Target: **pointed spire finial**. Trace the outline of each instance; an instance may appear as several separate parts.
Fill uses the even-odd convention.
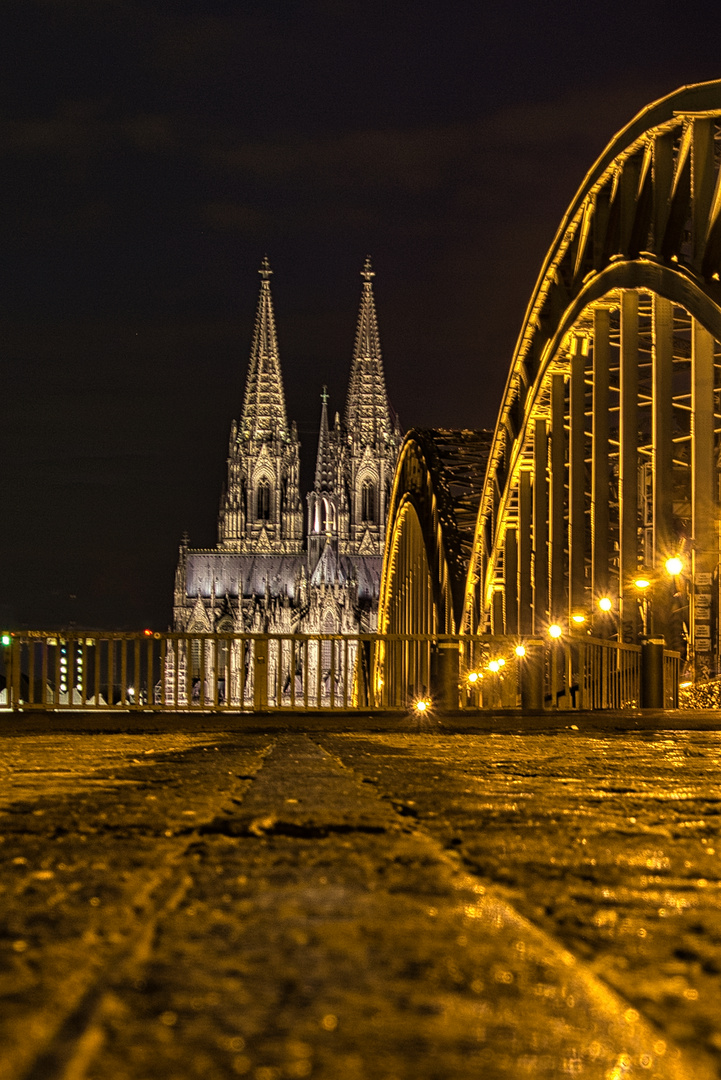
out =
[[[384,432],[390,429],[390,416],[383,374],[380,345],[372,283],[372,279],[375,275],[371,268],[371,258],[367,256],[361,275],[364,280],[354,346],[345,415],[345,429],[360,438],[363,444],[372,444]]]
[[[239,426],[243,439],[251,438],[262,439],[279,435],[284,436],[288,428],[280,366],[270,282],[271,271],[266,255],[259,271],[262,279],[252,343],[241,422]]]
[[[322,402],[315,479],[315,492],[332,490],[334,466],[333,452],[328,424],[327,407],[328,396],[327,387],[323,386],[321,397]]]

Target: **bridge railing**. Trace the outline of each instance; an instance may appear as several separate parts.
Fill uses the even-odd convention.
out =
[[[159,634],[52,632],[16,632],[0,653],[0,707],[20,710],[245,712],[327,710],[409,710],[421,703],[426,707],[487,709],[510,708],[632,708],[641,704],[642,654],[641,647],[582,637],[555,642],[538,638],[433,635]],[[678,654],[664,653],[662,676],[664,708],[678,706]]]

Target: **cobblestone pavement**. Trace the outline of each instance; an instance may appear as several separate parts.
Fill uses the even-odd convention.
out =
[[[88,733],[66,718],[0,724],[0,838],[0,1080],[213,1080],[217,1078],[359,1080],[546,1078],[694,1080],[721,1076],[721,895],[719,883],[721,734],[713,730],[579,731],[570,726],[521,734],[516,730],[454,732],[452,723],[305,724],[308,732],[215,717],[173,724],[172,718],[114,718]]]

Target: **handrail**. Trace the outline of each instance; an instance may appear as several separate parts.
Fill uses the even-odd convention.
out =
[[[238,713],[378,710],[407,711],[419,704],[447,709],[548,708],[632,708],[640,704],[642,651],[639,646],[588,637],[567,637],[559,644],[546,639],[480,635],[416,634],[151,633],[70,630],[66,631],[20,631],[11,635],[9,646],[0,651],[0,708],[23,711],[234,712]],[[674,707],[678,699],[678,655],[666,652],[663,669],[665,707]]]

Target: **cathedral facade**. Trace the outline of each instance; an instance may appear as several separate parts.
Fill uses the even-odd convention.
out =
[[[220,502],[217,545],[209,550],[190,548],[186,537],[181,543],[175,579],[173,630],[194,633],[366,633],[375,631],[385,530],[392,481],[402,433],[389,404],[385,386],[369,259],[362,270],[363,285],[344,416],[329,423],[325,387],[322,399],[314,485],[303,504],[300,488],[300,445],[295,423],[288,423],[270,285],[271,271],[266,258],[260,268],[261,284],[241,416],[231,424],[226,479]]]

